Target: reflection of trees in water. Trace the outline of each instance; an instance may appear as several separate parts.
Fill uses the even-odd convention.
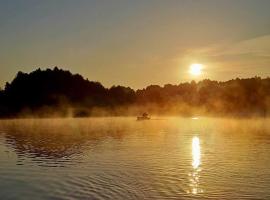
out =
[[[55,119],[51,120],[48,119],[44,120],[14,120],[2,121],[0,124],[0,129],[5,132],[6,144],[12,148],[17,154],[20,159],[30,158],[32,161],[57,162],[61,160],[67,161],[82,154],[87,148],[95,146],[106,137],[110,137],[114,139],[121,140],[126,132],[126,124],[116,126],[116,124],[109,124],[103,125],[102,120],[81,120],[63,119],[59,120]]]
[[[53,135],[46,137],[40,135],[34,136],[28,134],[18,133],[12,134],[14,133],[6,133],[6,140],[7,144],[11,145],[14,150],[20,155],[28,155],[31,157],[42,157],[50,159],[54,159],[66,157],[70,157],[72,155],[80,152],[81,147],[84,141],[79,138],[66,137],[62,135]]]

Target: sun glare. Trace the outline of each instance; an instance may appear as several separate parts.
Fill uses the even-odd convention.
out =
[[[191,74],[195,76],[197,76],[201,74],[202,73],[202,69],[203,65],[201,64],[196,64],[198,63],[195,64],[191,64],[190,67],[189,71],[190,73]]]

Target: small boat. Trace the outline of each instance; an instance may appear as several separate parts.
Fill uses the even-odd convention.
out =
[[[150,118],[147,113],[143,113],[142,116],[138,116],[137,119],[138,120],[150,120]]]

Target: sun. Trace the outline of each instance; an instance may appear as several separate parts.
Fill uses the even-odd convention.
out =
[[[202,64],[194,63],[196,64],[191,64],[190,66],[189,73],[192,75],[197,76],[201,75],[203,66]]]

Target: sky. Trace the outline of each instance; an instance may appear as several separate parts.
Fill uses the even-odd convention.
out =
[[[5,82],[10,81],[14,78],[18,71],[30,72],[38,68],[44,69],[56,66],[82,75],[90,80],[101,82],[105,86],[120,85],[129,86],[135,89],[142,88],[152,84],[163,85],[169,83],[174,84],[194,80],[198,81],[206,78],[223,81],[238,77],[243,78],[258,76],[265,77],[270,76],[270,0],[135,0],[56,0],[0,0],[0,87],[4,88]],[[189,67],[193,63],[203,64],[203,70],[201,75],[196,77],[188,73]]]

